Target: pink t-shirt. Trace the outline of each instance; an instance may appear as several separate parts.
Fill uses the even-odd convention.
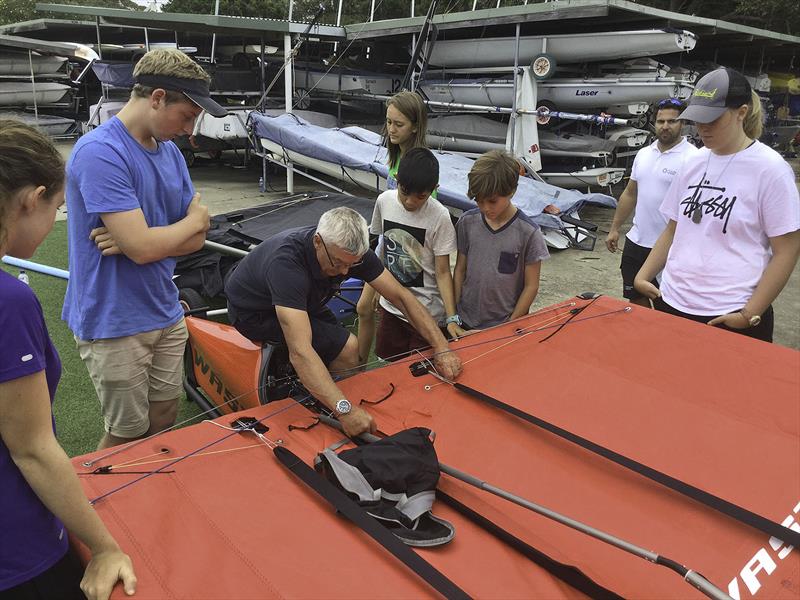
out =
[[[661,289],[664,300],[676,309],[695,315],[718,315],[736,311],[742,308],[751,297],[772,255],[769,239],[800,229],[800,199],[791,167],[780,155],[757,140],[750,146],[734,155],[718,156],[705,149],[687,158],[669,189],[661,207],[662,214],[669,220],[677,221],[676,231],[663,274]],[[698,207],[703,215],[698,224],[693,221],[692,217]]]

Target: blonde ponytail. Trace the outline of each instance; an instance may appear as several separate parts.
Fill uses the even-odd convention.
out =
[[[744,133],[748,138],[756,140],[761,137],[763,130],[762,104],[759,96],[755,91],[751,91],[751,99],[748,105],[748,111],[744,119],[743,125]]]

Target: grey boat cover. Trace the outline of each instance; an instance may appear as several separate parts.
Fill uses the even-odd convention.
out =
[[[383,146],[380,135],[359,127],[336,129],[318,127],[291,113],[273,117],[253,112],[251,116],[257,137],[268,139],[291,151],[344,167],[371,172],[384,179],[388,176],[387,151]],[[517,192],[513,198],[514,204],[541,226],[562,230],[563,224],[557,215],[543,213],[546,207],[552,205],[567,215],[588,203],[615,208],[616,202],[613,197],[598,193],[585,193],[564,189],[525,177],[520,179]],[[444,205],[463,210],[475,209],[476,203],[467,197],[468,175],[473,163],[472,159],[459,155],[435,151],[440,167],[438,198]]]
[[[616,146],[616,142],[612,140],[607,140],[594,135],[566,133],[558,134],[547,131],[539,131],[540,144],[542,149],[555,150],[563,152],[575,152],[588,153],[611,152],[615,150]]]
[[[92,65],[92,69],[100,82],[114,87],[123,88],[132,88],[134,84],[133,73],[134,65],[129,61],[95,61]]]

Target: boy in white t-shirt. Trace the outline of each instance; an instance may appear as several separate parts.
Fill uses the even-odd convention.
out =
[[[401,159],[397,174],[398,189],[385,191],[377,198],[370,228],[372,234],[381,236],[379,255],[388,271],[404,286],[408,288],[441,327],[454,337],[463,334],[455,319],[455,303],[449,255],[456,250],[455,230],[448,210],[430,194],[438,187],[439,167],[437,159],[429,149],[419,147],[408,151]],[[379,357],[390,360],[406,356],[415,349],[427,347],[427,343],[405,319],[400,309],[383,298],[379,299],[380,324],[377,331],[375,352]],[[375,292],[367,284],[358,303],[359,327],[359,354],[363,363],[367,360],[375,328],[374,324]]]
[[[686,105],[680,100],[673,97],[658,103],[655,118],[655,128],[657,139],[636,153],[629,182],[620,197],[606,241],[607,249],[612,252],[617,252],[620,228],[634,211],[632,226],[626,236],[620,266],[623,282],[623,296],[631,302],[650,308],[650,299],[633,288],[633,281],[667,223],[659,208],[675,176],[686,157],[699,151],[681,135],[682,122],[677,118]],[[651,283],[658,285],[655,279]]]

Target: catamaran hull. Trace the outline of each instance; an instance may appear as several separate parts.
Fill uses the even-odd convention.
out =
[[[643,30],[639,31],[607,32],[591,34],[572,34],[543,37],[536,36],[520,38],[519,51],[519,64],[530,63],[538,54],[547,53],[559,63],[571,63],[632,58],[689,51],[695,47],[697,37],[689,31]],[[432,65],[456,68],[478,66],[508,66],[514,64],[516,41],[514,37],[489,38],[456,40],[437,40],[430,59]]]

